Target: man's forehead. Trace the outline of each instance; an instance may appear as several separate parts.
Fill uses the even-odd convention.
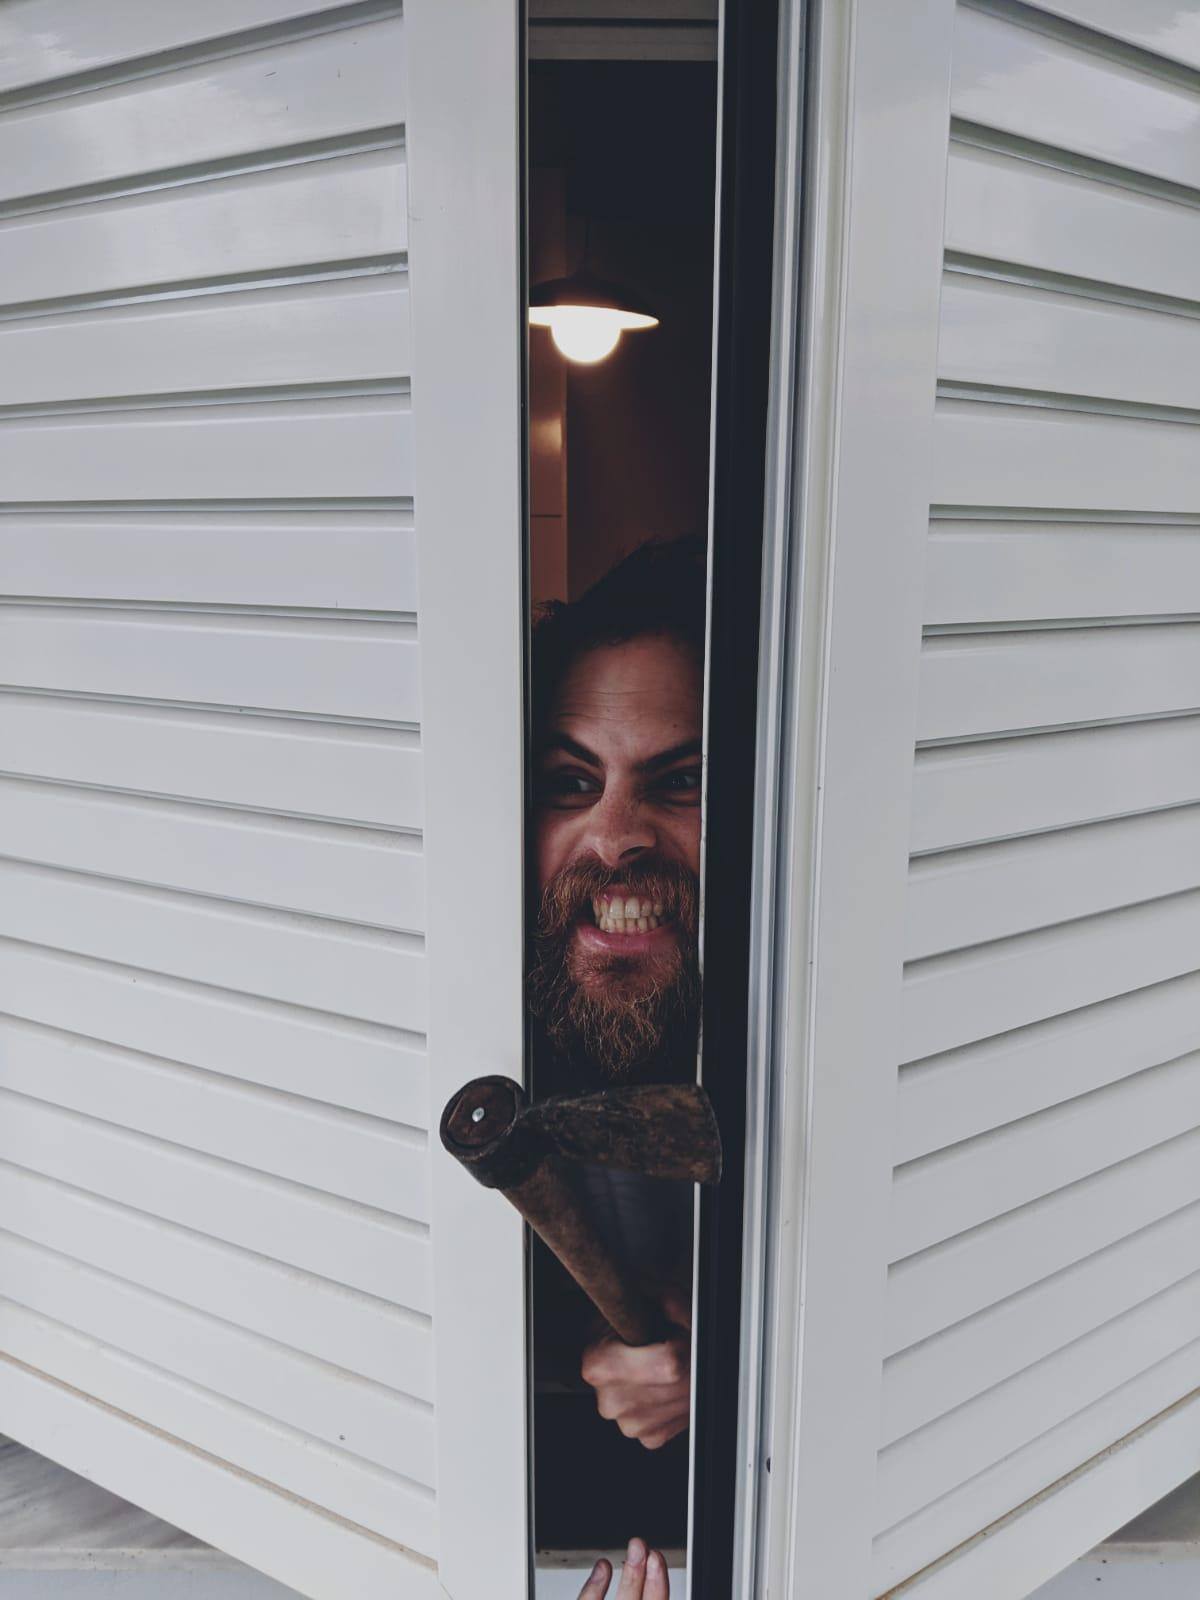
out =
[[[650,636],[615,645],[596,647],[577,658],[566,671],[554,702],[550,718],[551,730],[569,730],[588,724],[633,736],[639,731],[650,734],[667,726],[684,733],[699,731],[702,709],[702,686],[699,668],[690,651],[675,639]]]

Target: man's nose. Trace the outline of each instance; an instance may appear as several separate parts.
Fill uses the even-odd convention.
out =
[[[609,868],[616,868],[629,863],[655,847],[658,837],[642,809],[633,799],[606,793],[588,813],[588,825],[585,846]]]

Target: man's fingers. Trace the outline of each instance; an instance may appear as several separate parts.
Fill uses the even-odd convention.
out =
[[[630,1541],[622,1572],[616,1600],[644,1600],[644,1592],[649,1552],[644,1542],[637,1537]]]
[[[644,1600],[669,1600],[669,1578],[665,1560],[661,1553],[655,1550],[650,1552],[647,1564],[647,1577],[644,1592]]]
[[[639,1434],[638,1441],[646,1450],[656,1450],[687,1429],[689,1418],[683,1417],[665,1424],[662,1428],[653,1429]]]
[[[677,1384],[688,1380],[690,1367],[689,1351],[682,1340],[675,1339],[661,1343],[639,1347],[626,1346],[618,1341],[606,1341],[588,1348],[583,1357],[581,1371],[584,1380],[593,1388],[611,1385]]]
[[[602,1600],[607,1594],[613,1570],[610,1563],[604,1559],[599,1559],[580,1592],[578,1600]]]

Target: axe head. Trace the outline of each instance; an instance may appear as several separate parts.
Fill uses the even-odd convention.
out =
[[[485,1076],[466,1085],[447,1103],[441,1122],[442,1144],[485,1186],[508,1189],[525,1180],[547,1156],[554,1154],[575,1162],[594,1163],[654,1177],[705,1183],[718,1182],[722,1164],[721,1139],[706,1092],[695,1084],[651,1084],[619,1087],[587,1094],[553,1096],[530,1106],[522,1088],[509,1078]]]

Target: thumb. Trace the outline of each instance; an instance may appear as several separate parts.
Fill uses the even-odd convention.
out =
[[[692,1305],[691,1296],[678,1289],[672,1288],[665,1292],[662,1302],[663,1310],[671,1322],[677,1326],[690,1331],[692,1323]]]

